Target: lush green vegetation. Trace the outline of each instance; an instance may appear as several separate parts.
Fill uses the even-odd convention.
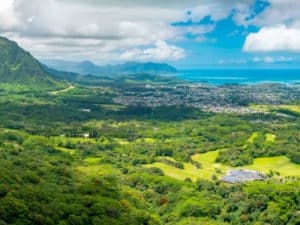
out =
[[[111,78],[88,76],[83,77],[70,73],[55,71],[43,66],[13,42],[0,38],[0,57],[3,62],[0,67],[0,122],[0,224],[29,225],[158,225],[162,224],[173,225],[251,224],[294,225],[300,224],[300,156],[299,141],[300,121],[299,114],[295,105],[250,106],[264,112],[253,114],[210,113],[185,105],[160,105],[156,107],[149,107],[142,105],[116,105],[113,100],[119,94],[128,94],[146,90],[145,84],[160,85],[179,81],[169,78],[143,74],[122,77],[117,80]],[[268,180],[236,184],[223,183],[218,178],[227,172],[229,168],[239,168],[254,169],[268,175]],[[176,93],[171,87],[164,87],[160,90]],[[237,101],[241,106],[239,96],[233,95],[231,102]],[[50,72],[55,78],[49,77]]]
[[[0,223],[6,224],[173,224],[299,224],[299,180],[299,166],[290,162],[295,162],[299,153],[298,144],[299,127],[298,118],[282,117],[274,115],[249,115],[211,114],[184,107],[165,107],[155,108],[118,106],[110,102],[117,90],[110,88],[85,88],[77,85],[69,89],[56,92],[38,91],[23,90],[4,87],[0,100],[6,104],[1,104],[0,114],[3,128],[0,132],[1,153],[0,172]],[[268,174],[271,178],[267,181],[233,185],[219,182],[218,177],[234,166],[255,169]],[[91,109],[89,113],[80,109]],[[90,138],[84,138],[84,134],[89,134]],[[13,93],[9,99],[7,93]]]
[[[280,113],[285,114],[288,116],[299,116],[300,112],[300,106],[297,104],[292,104],[288,105],[251,105],[251,108],[262,112],[276,112]]]
[[[227,171],[231,169],[249,169],[261,172],[267,175],[277,175],[278,179],[294,177],[292,178],[296,179],[300,179],[300,165],[291,162],[290,159],[285,156],[265,157],[254,159],[253,164],[239,167],[238,168],[230,167],[220,163],[216,163],[216,159],[217,159],[219,155],[219,150],[206,153],[198,154],[192,156],[193,161],[189,163],[183,163],[184,169],[177,168],[169,165],[165,163],[157,162],[145,166],[151,168],[155,167],[161,169],[165,175],[169,176],[176,179],[181,180],[192,179],[190,180],[204,179],[212,181],[217,179],[226,174]],[[200,168],[196,166],[193,162],[199,162]]]
[[[0,156],[1,164],[0,220],[4,224],[155,224],[249,224],[255,223],[260,224],[297,224],[300,218],[297,212],[299,205],[299,181],[280,181],[278,176],[284,176],[289,174],[278,175],[269,181],[249,183],[242,185],[229,185],[215,181],[211,181],[210,173],[222,173],[216,169],[227,170],[226,166],[214,163],[219,151],[193,155],[191,159],[200,164],[185,163],[181,158],[184,154],[175,150],[161,150],[155,151],[151,148],[161,142],[161,138],[166,145],[176,139],[172,134],[176,127],[180,127],[176,137],[184,136],[184,128],[199,120],[172,123],[174,128],[165,126],[170,122],[140,121],[126,121],[122,122],[110,121],[87,122],[84,126],[96,126],[107,131],[97,138],[47,137],[27,134],[21,131],[2,129],[0,133],[1,145]],[[161,161],[162,157],[169,160],[176,161],[171,156],[182,162],[185,170],[170,166],[177,172],[186,170],[194,182],[185,177],[184,181],[180,181],[180,177],[169,178],[170,174],[165,173],[157,167],[145,167],[144,164],[153,161]],[[203,175],[194,177],[188,172],[192,167],[194,171],[206,171]],[[124,129],[138,136],[129,140],[123,133]],[[281,164],[289,166],[287,161],[282,157],[281,162],[276,164],[276,168],[280,168]],[[267,165],[266,158],[263,162],[255,162],[252,166]],[[150,129],[155,123],[156,127],[152,127],[152,135]],[[165,132],[167,137],[162,137]],[[188,145],[184,143],[188,150]],[[163,154],[169,156],[159,156]]]
[[[27,52],[21,48],[14,42],[0,36],[0,57],[1,61],[0,66],[0,81],[5,82],[31,85],[32,86],[37,86],[50,89],[59,88],[65,84],[54,79],[48,74],[44,71],[40,63],[35,59]]]

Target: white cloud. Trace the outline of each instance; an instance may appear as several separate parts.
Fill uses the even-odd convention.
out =
[[[197,6],[193,8],[192,13],[189,18],[193,21],[197,21],[201,20],[204,16],[202,15],[209,15],[213,21],[219,21],[219,20],[227,18],[231,13],[234,13],[234,19],[237,24],[242,25],[244,24],[247,17],[251,14],[252,8],[251,6],[255,3],[255,0],[244,0],[240,1],[234,0],[213,0],[215,1],[210,0],[210,1],[203,1],[202,0],[202,4],[195,5]],[[185,3],[185,0],[181,2]],[[203,4],[205,2],[207,3]]]
[[[110,63],[120,59],[119,55],[133,48],[141,49],[147,46],[154,45],[159,39],[164,41],[175,40],[182,35],[182,31],[170,25],[171,21],[184,19],[185,15],[185,9],[174,8],[170,9],[156,5],[152,7],[145,7],[143,2],[135,4],[132,3],[125,6],[123,2],[113,1],[93,1],[45,0],[33,0],[29,1],[21,0],[16,0],[11,4],[3,4],[5,0],[1,0],[0,7],[0,34],[17,41],[23,47],[30,51],[38,58],[62,58],[72,60],[82,60],[87,59],[92,60],[100,64]],[[178,56],[170,54],[176,58]]]
[[[193,25],[180,28],[182,29],[184,33],[188,33],[194,35],[202,35],[210,32],[214,30],[215,26],[216,25],[209,24],[211,25]]]
[[[270,4],[264,11],[252,20],[249,22],[252,24],[265,27],[274,26],[281,24],[285,24],[291,26],[289,27],[293,27],[300,19],[299,9],[300,7],[300,1],[298,0],[267,0]]]
[[[275,63],[284,63],[293,61],[293,58],[291,57],[280,56],[278,57],[264,56],[266,57],[254,57],[252,60],[253,63],[266,63],[270,64]]]
[[[263,12],[247,22],[250,24],[255,25],[262,28],[256,33],[252,33],[247,36],[243,49],[248,52],[268,52],[279,51],[300,52],[300,15],[299,11],[300,5],[300,0],[267,0],[270,4]]]
[[[259,51],[263,52],[278,51],[293,51],[300,52],[300,29],[292,28],[288,28],[284,25],[274,27],[263,27],[260,31],[256,33],[252,33],[247,36],[243,49],[247,52],[252,52]]]
[[[230,60],[226,59],[219,59],[218,62],[219,65],[238,65],[247,64],[248,62],[248,60],[246,59],[228,59]]]
[[[15,28],[18,24],[18,20],[17,20],[15,12],[13,6],[13,0],[1,0],[0,7],[0,31],[3,30],[7,30]]]
[[[140,49],[134,48],[136,49],[129,50],[120,55],[120,59],[123,60],[130,61],[135,60],[150,61],[154,60],[155,61],[162,61],[177,60],[185,57],[185,51],[181,48],[171,45],[169,45],[165,42],[160,40],[156,42],[154,48]]]
[[[13,0],[2,0],[0,4],[0,11],[2,11],[7,10],[11,8],[13,3]]]
[[[156,60],[166,59],[166,54],[172,60],[179,59],[184,56],[184,50],[178,47],[167,44],[171,41],[182,40],[187,32],[194,35],[196,41],[207,41],[205,34],[213,30],[215,25],[201,25],[186,27],[175,27],[171,25],[173,22],[186,21],[190,20],[198,22],[206,16],[210,16],[213,21],[227,18],[234,8],[239,17],[236,21],[242,22],[248,12],[248,8],[255,0],[245,0],[241,1],[231,0],[217,0],[213,1],[207,0],[151,0],[65,0],[1,0],[0,7],[0,35],[5,35],[15,40],[22,46],[39,58],[55,58],[60,57],[71,60],[77,60],[90,59],[99,64],[110,63],[117,60],[125,60],[129,53],[136,52],[134,57],[149,58]],[[191,16],[186,13],[192,11]],[[157,43],[162,43],[159,47]]]

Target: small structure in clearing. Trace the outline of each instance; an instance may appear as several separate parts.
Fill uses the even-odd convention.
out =
[[[78,110],[80,112],[85,112],[90,113],[91,111],[91,109],[87,109],[83,108]]]
[[[264,178],[266,177],[262,174],[256,171],[250,170],[228,170],[227,175],[224,176],[220,178],[220,180],[225,182],[232,183],[239,183],[247,181],[262,180],[266,179]]]

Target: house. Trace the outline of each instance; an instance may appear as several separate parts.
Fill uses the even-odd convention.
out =
[[[264,180],[265,178],[266,177],[262,174],[256,171],[250,170],[243,170],[239,169],[241,170],[228,170],[226,175],[220,178],[220,180],[229,183],[239,183],[249,181],[260,180]]]

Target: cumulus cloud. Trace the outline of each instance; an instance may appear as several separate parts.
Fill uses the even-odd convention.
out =
[[[300,13],[299,15],[300,1],[298,0],[267,0],[270,4],[264,11],[252,19],[248,21],[248,25],[249,24],[257,26],[262,28],[256,33],[250,33],[247,37],[243,49],[248,52],[258,51],[263,52],[285,51],[294,52],[300,52]]]
[[[4,11],[7,10],[12,7],[13,1],[14,0],[2,0],[0,6],[0,11]]]
[[[183,49],[172,45],[169,45],[165,42],[160,40],[156,42],[154,47],[153,48],[141,49],[135,49],[129,50],[120,55],[120,59],[128,61],[139,59],[139,60],[146,61],[152,60],[157,61],[175,60],[177,60],[185,57],[185,53]]]
[[[248,8],[255,0],[246,0],[242,1],[230,0],[226,1],[220,0],[211,1],[207,0],[188,0],[184,1],[180,0],[105,0],[32,0],[28,1],[22,0],[1,0],[0,7],[0,35],[4,35],[15,40],[23,47],[29,50],[38,58],[55,58],[60,57],[71,60],[78,60],[89,59],[101,64],[110,63],[116,60],[125,60],[129,58],[133,60],[149,59],[158,60],[166,60],[167,56],[172,60],[177,60],[185,56],[184,49],[168,43],[183,39],[187,33],[194,35],[196,41],[206,41],[205,34],[210,32],[214,29],[214,25],[203,26],[177,27],[170,24],[179,21],[193,21],[198,22],[208,15],[214,22],[228,17],[234,9],[238,23],[242,23],[249,12]]]
[[[291,26],[293,26],[299,22],[300,18],[299,10],[300,6],[300,1],[298,0],[267,0],[270,4],[264,11],[250,21],[248,21],[252,24],[264,27],[275,26],[281,24],[285,24]]]
[[[2,0],[0,4],[0,31],[13,29],[13,28],[17,27],[18,23],[15,12],[13,6],[13,0]]]
[[[255,0],[245,0],[241,1],[233,0],[213,0],[215,1],[209,0],[211,1],[194,1],[194,6],[191,11],[192,12],[190,16],[189,16],[192,21],[196,21],[196,22],[200,20],[205,16],[202,15],[210,16],[211,20],[214,21],[218,21],[224,19],[228,17],[228,15],[233,14],[233,18],[237,24],[242,25],[245,23],[247,17],[252,13],[253,9],[251,6],[255,3]],[[183,5],[186,1],[182,1]],[[202,4],[199,3],[201,2]]]
[[[247,36],[243,49],[247,52],[262,51],[260,52],[279,51],[300,51],[300,29],[293,28],[289,28],[284,25],[273,27],[263,27],[260,31],[256,33],[252,33]]]
[[[171,9],[164,7],[159,8],[156,4],[151,8],[145,7],[142,3],[134,5],[123,5],[125,1],[90,1],[48,0],[33,0],[29,1],[21,0],[1,0],[0,7],[0,34],[17,41],[23,47],[29,50],[38,58],[58,58],[59,56],[65,59],[76,60],[90,59],[100,64],[105,63],[109,63],[114,60],[119,60],[118,56],[129,49],[136,48],[141,49],[145,46],[153,45],[159,40],[163,40],[167,43],[170,39],[174,40],[181,35],[181,31],[171,26],[170,23],[176,18],[182,19],[185,15],[185,11],[177,8]],[[170,53],[170,57],[174,56]]]

